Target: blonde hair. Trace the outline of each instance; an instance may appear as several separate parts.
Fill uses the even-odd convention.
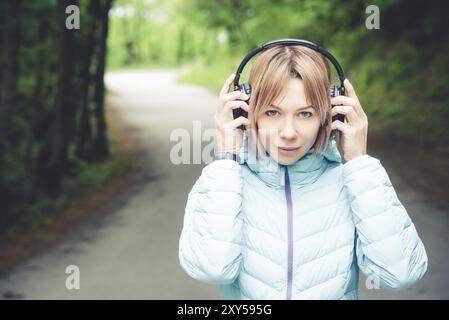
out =
[[[252,116],[250,116],[250,129],[254,136],[260,149],[260,145],[257,136],[258,127],[257,122],[258,117],[282,94],[289,80],[293,78],[297,78],[301,79],[303,84],[307,102],[311,104],[318,114],[320,121],[320,128],[315,142],[313,146],[315,155],[323,151],[329,139],[331,130],[330,97],[329,88],[331,82],[329,64],[325,57],[313,50],[302,46],[276,46],[260,53],[256,57],[251,68],[249,79],[252,91],[251,95],[250,106]]]

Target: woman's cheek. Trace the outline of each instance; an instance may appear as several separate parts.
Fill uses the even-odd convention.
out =
[[[311,128],[310,127],[309,132],[311,133],[311,137],[312,143],[313,145],[318,137],[318,135],[320,127],[320,122],[318,118],[313,122]]]
[[[274,124],[270,121],[265,119],[261,119],[258,123],[258,135],[260,139],[260,141],[262,145],[265,149],[266,151],[270,152],[270,147],[273,142],[276,141],[276,136],[275,136],[277,131]]]

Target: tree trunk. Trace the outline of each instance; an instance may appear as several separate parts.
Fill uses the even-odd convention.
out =
[[[55,102],[55,117],[51,131],[51,136],[50,157],[47,169],[48,178],[47,179],[47,189],[50,195],[55,196],[60,192],[63,174],[67,167],[67,150],[71,125],[70,123],[71,107],[70,103],[71,101],[70,97],[72,86],[72,66],[74,34],[75,30],[68,30],[65,26],[65,8],[73,3],[73,1],[67,0],[62,0],[58,2],[60,14],[62,18],[59,25],[61,29],[59,44],[59,56],[57,90]]]
[[[2,73],[1,71],[2,80],[0,104],[0,142],[2,142],[5,135],[7,134],[9,121],[9,113],[12,109],[16,101],[17,95],[17,86],[19,66],[18,61],[20,44],[21,28],[21,0],[7,0],[4,4],[5,8],[5,17],[6,21],[3,33],[2,56]]]
[[[29,124],[25,136],[24,169],[25,167],[24,196],[25,203],[30,203],[32,199],[32,192],[34,184],[35,174],[33,171],[33,164],[34,160],[32,152],[36,127],[39,118],[37,113],[42,112],[43,89],[44,77],[46,64],[41,62],[38,66],[35,78],[35,84],[33,98],[34,103],[30,111],[28,121]],[[38,37],[40,43],[46,42],[48,35],[48,22],[46,18],[42,18],[39,28]],[[45,61],[45,57],[42,51],[38,52],[39,61]]]
[[[79,100],[80,119],[76,142],[76,154],[78,158],[88,160],[91,158],[92,146],[92,131],[90,119],[89,104],[89,90],[92,78],[90,74],[90,69],[92,62],[93,52],[94,54],[96,22],[95,15],[98,11],[99,3],[98,1],[90,1],[88,11],[89,15],[84,20],[84,24],[87,29],[85,40],[82,45],[84,50],[82,50],[80,65],[81,67],[80,80],[81,86]]]
[[[95,143],[96,155],[98,160],[105,160],[109,155],[109,150],[107,136],[107,126],[104,111],[104,78],[105,68],[106,50],[108,30],[108,14],[113,0],[105,0],[104,5],[99,12],[99,16],[101,23],[101,33],[98,54],[98,59],[95,80],[96,83],[95,88],[95,95],[94,99],[95,103],[96,129],[97,134]]]

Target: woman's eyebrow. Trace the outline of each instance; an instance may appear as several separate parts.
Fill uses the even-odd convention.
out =
[[[306,109],[311,108],[313,108],[313,105],[307,105],[309,106],[304,106],[297,109],[295,110],[297,111]],[[280,110],[284,110],[279,107],[273,104],[270,105],[270,106]]]

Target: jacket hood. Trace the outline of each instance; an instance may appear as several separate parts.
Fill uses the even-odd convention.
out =
[[[301,158],[292,164],[288,165],[282,165],[278,163],[268,154],[259,155],[256,160],[255,152],[249,150],[248,139],[249,141],[245,130],[242,146],[240,150],[241,164],[245,165],[269,186],[275,188],[283,188],[285,184],[285,168],[287,168],[290,182],[293,186],[300,186],[312,183],[316,181],[322,173],[326,170],[329,163],[341,163],[342,159],[337,147],[337,142],[334,134],[332,134],[326,146],[321,154],[313,155],[314,148],[312,148]]]

